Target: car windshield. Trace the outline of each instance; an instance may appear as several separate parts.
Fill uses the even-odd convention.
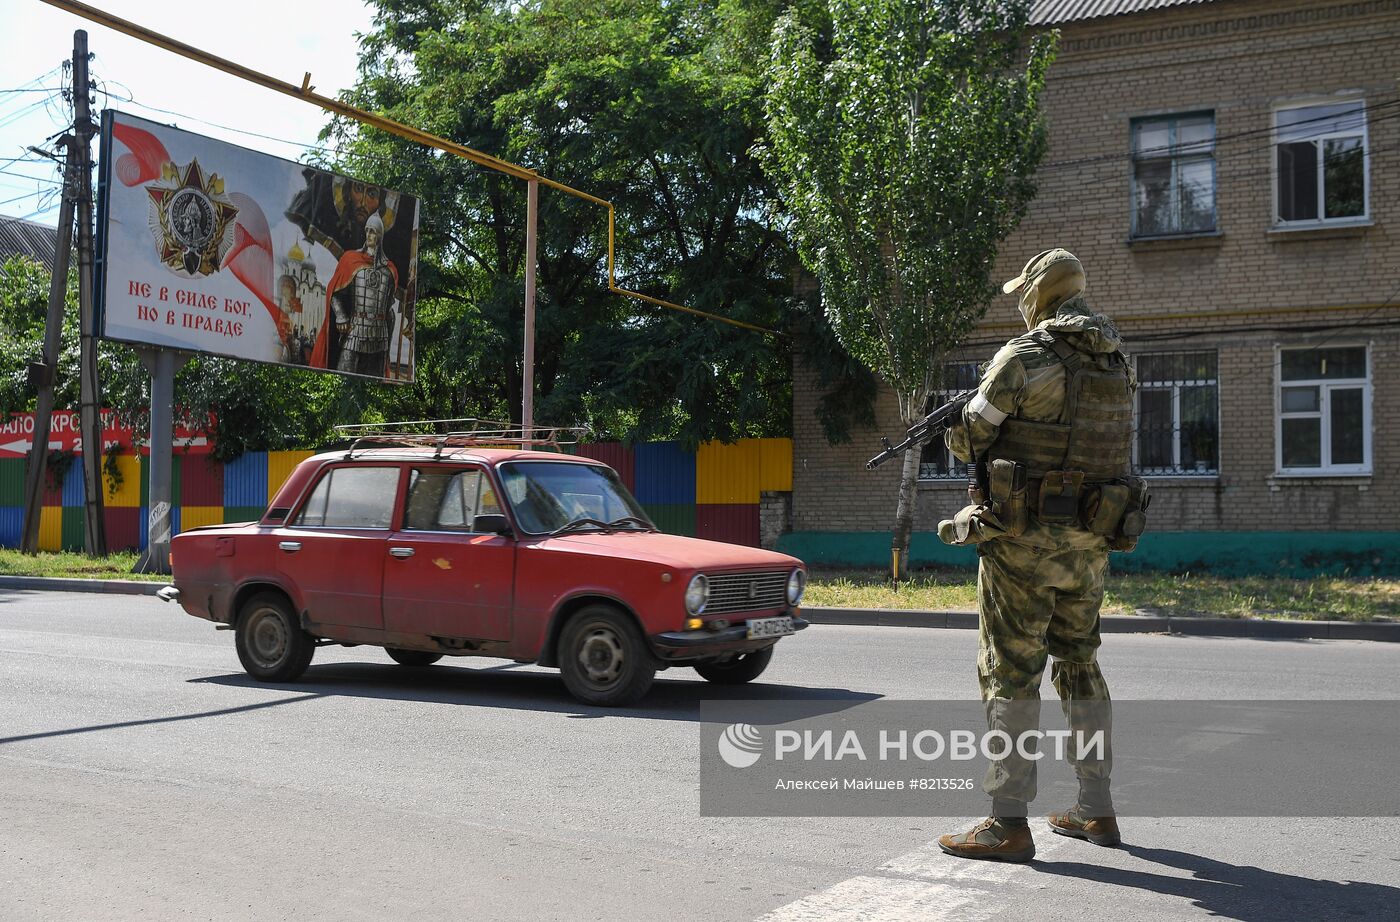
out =
[[[519,526],[530,534],[547,534],[574,527],[580,530],[609,528],[649,530],[653,527],[641,507],[611,469],[599,465],[548,461],[542,462],[515,462],[502,465],[500,472],[504,490]]]

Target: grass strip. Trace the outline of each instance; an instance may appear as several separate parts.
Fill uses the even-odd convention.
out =
[[[1103,613],[1244,618],[1363,621],[1400,619],[1400,580],[1343,576],[1294,579],[1259,576],[1230,578],[1198,574],[1129,573],[1109,575]],[[917,571],[914,577],[894,588],[882,570],[813,570],[803,604],[815,607],[836,607],[968,611],[977,609],[976,575],[961,571]]]

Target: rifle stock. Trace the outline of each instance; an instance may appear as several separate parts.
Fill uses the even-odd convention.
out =
[[[957,394],[953,399],[934,410],[923,419],[907,430],[906,438],[898,445],[891,445],[888,438],[881,437],[883,450],[865,463],[866,470],[872,470],[894,457],[945,431],[961,417],[961,410],[976,393],[974,389]]]

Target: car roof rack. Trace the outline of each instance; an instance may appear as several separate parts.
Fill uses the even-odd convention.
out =
[[[378,447],[411,447],[435,449],[434,460],[455,449],[491,447],[528,449],[535,448],[559,449],[576,444],[592,430],[587,426],[519,426],[506,422],[473,418],[418,420],[387,423],[337,425],[333,431],[352,441],[345,460],[352,458],[356,451]],[[432,426],[439,431],[410,431]]]

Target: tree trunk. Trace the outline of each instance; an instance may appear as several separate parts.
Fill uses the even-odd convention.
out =
[[[922,446],[914,446],[904,454],[898,498],[892,548],[892,579],[902,580],[908,578],[909,551],[917,507],[917,478]]]

